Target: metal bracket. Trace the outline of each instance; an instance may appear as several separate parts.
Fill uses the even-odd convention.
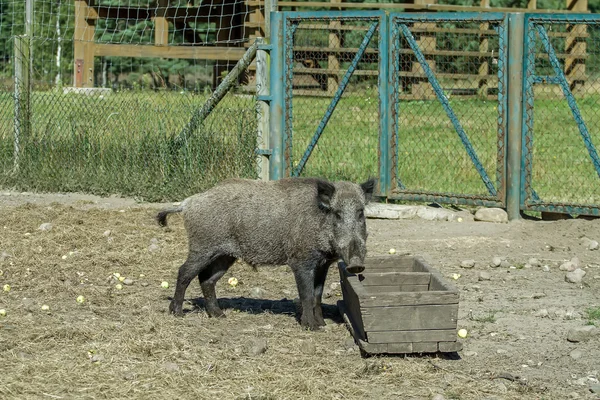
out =
[[[255,152],[258,155],[267,156],[271,156],[272,152],[272,150],[270,149],[256,149]]]
[[[268,102],[267,103],[272,101],[272,96],[270,95],[258,95],[257,98],[258,101]]]
[[[261,50],[269,52],[273,49],[273,46],[270,44],[260,44],[258,47],[259,50]]]

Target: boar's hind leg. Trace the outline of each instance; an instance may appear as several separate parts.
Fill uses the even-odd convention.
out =
[[[315,272],[314,289],[314,314],[316,323],[320,326],[326,326],[325,322],[323,318],[322,305],[322,297],[324,286],[330,265],[330,263],[328,262],[318,267]]]
[[[176,287],[174,296],[170,304],[169,310],[172,313],[179,316],[183,315],[182,307],[186,290],[192,280],[213,261],[209,256],[190,252],[186,261],[179,269]]]
[[[314,310],[315,306],[315,267],[314,263],[304,261],[297,264],[290,263],[290,266],[294,274],[297,286],[302,309],[301,319],[300,317],[301,326],[312,330],[316,330],[320,327],[315,318]]]
[[[215,286],[217,282],[227,271],[234,262],[236,258],[229,256],[222,256],[216,260],[208,267],[201,271],[198,276],[201,286],[205,301],[206,310],[210,317],[223,317],[225,316],[218,304],[215,290]]]

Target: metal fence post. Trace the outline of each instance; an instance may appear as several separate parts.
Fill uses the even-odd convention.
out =
[[[522,141],[523,87],[523,59],[524,31],[524,13],[510,13],[509,18],[509,25],[508,34],[509,38],[508,61],[508,87],[507,110],[508,114],[507,141],[507,186],[506,205],[509,220],[520,219],[520,196]]]
[[[271,155],[269,165],[269,179],[274,180],[283,178],[285,173],[284,147],[283,133],[284,135],[284,97],[284,45],[285,41],[284,34],[284,13],[272,12],[270,21],[271,37],[270,43],[271,47],[270,84],[271,101],[270,104],[269,145],[271,149]]]
[[[23,148],[23,144],[30,133],[31,126],[30,115],[31,110],[30,105],[31,83],[30,70],[30,37],[25,35],[15,37],[14,50],[14,80],[15,78],[14,93],[15,98],[14,107],[14,153],[13,157],[14,161],[14,172],[18,172]]]
[[[257,134],[258,155],[257,160],[258,178],[264,181],[269,181],[269,159],[270,155],[269,146],[269,108],[270,98],[269,94],[268,55],[263,38],[257,38],[256,41],[259,45],[256,56],[256,80],[258,125]]]
[[[379,147],[379,152],[380,156],[379,163],[379,195],[388,197],[391,186],[391,158],[393,155],[391,151],[391,143],[390,138],[393,138],[395,133],[391,133],[391,129],[395,124],[390,123],[390,119],[394,115],[391,111],[391,107],[395,107],[393,88],[390,88],[388,78],[397,72],[389,73],[390,51],[389,47],[390,39],[390,33],[388,27],[388,15],[384,15],[380,20],[379,31],[379,77],[378,81],[379,89],[379,101],[380,111],[379,132],[380,136]]]

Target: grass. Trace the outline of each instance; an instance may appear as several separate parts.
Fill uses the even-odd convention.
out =
[[[81,191],[99,194],[114,193],[151,200],[176,200],[206,188],[218,181],[231,176],[256,177],[256,119],[253,98],[229,94],[208,119],[204,128],[191,137],[180,147],[174,145],[175,138],[195,110],[203,104],[207,96],[164,92],[119,92],[103,97],[46,92],[33,94],[33,135],[26,142],[18,173],[13,174],[13,114],[12,95],[0,93],[0,187],[41,191]],[[398,155],[397,169],[400,182],[410,190],[487,195],[487,190],[439,101],[402,101],[399,106],[399,137],[397,147],[390,150]],[[597,176],[566,101],[536,97],[535,109],[532,183],[540,198],[546,200],[590,204],[600,204],[600,187]],[[307,162],[302,175],[359,181],[378,174],[379,158],[378,97],[377,88],[364,86],[360,93],[352,93],[341,100]],[[450,98],[450,103],[490,180],[497,185],[498,177],[497,132],[498,114],[496,101]],[[294,168],[298,165],[331,99],[296,96],[293,103],[293,139],[288,142]],[[598,106],[600,95],[586,95],[577,102],[595,144],[599,143],[600,114]]]
[[[589,325],[599,325],[600,323],[600,306],[596,306],[598,307],[592,307],[587,309],[586,312],[587,321]]]

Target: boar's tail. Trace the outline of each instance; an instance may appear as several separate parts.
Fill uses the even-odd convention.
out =
[[[182,206],[174,208],[168,209],[161,211],[157,214],[156,219],[159,225],[163,227],[167,226],[167,218],[168,214],[175,213],[177,213],[183,211],[183,207],[180,207]]]

